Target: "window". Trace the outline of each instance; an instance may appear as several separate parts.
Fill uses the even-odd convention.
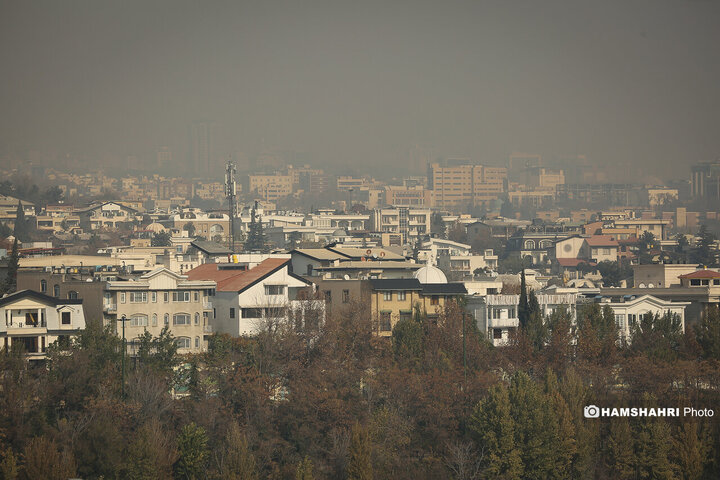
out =
[[[380,325],[380,331],[391,331],[391,313],[389,312],[383,312],[382,314],[381,312]]]
[[[157,301],[157,292],[153,291],[152,293],[151,291],[151,301],[154,303],[158,302]]]
[[[176,339],[176,344],[178,348],[179,349],[186,349],[191,348],[191,341],[189,337],[180,337]]]
[[[397,293],[398,301],[405,301],[406,299],[406,293],[405,291],[401,291]]]
[[[67,295],[68,297],[68,299],[77,299],[78,297],[78,292],[76,291],[69,291]]]
[[[500,340],[498,339],[502,339],[502,329],[498,328],[494,328],[493,331],[493,339]]]
[[[349,303],[349,290],[343,290],[342,293],[342,303]]]
[[[167,303],[168,303],[169,299],[169,292],[164,292],[164,302]]]
[[[177,314],[173,314],[173,325],[190,325],[191,323],[191,319],[189,314],[181,313]]]
[[[125,303],[126,301],[126,296],[125,292],[121,292],[120,295],[120,303]]]
[[[231,307],[229,311],[230,319],[235,318],[235,308]]]
[[[169,325],[169,314],[165,313],[167,314],[164,314],[164,325]]]
[[[332,299],[332,295],[330,290],[326,290],[324,293],[325,297],[325,301],[328,303],[331,303]]]
[[[27,312],[25,315],[25,324],[29,326],[37,326],[38,322],[37,312]]]
[[[268,295],[283,295],[285,292],[285,286],[283,285],[265,285],[265,294]]]
[[[637,315],[635,314],[628,314],[627,319],[628,317],[628,325],[635,325],[637,322]]]
[[[130,319],[130,326],[147,326],[148,324],[148,317],[145,315],[133,315]]]
[[[432,296],[431,299],[431,305],[439,305],[439,297],[437,296]]]
[[[195,337],[195,349],[200,348],[200,341],[199,337]]]
[[[129,299],[130,303],[147,303],[147,292],[130,292]]]
[[[152,316],[152,326],[157,326],[157,314],[154,313]]]
[[[625,314],[615,314],[615,321],[618,327],[620,328],[624,328],[625,318]]]
[[[190,292],[188,291],[173,291],[172,294],[173,298],[173,302],[190,302]]]
[[[194,302],[199,302],[199,292],[195,291],[197,292],[194,292]]]
[[[61,317],[61,321],[62,325],[70,325],[71,323],[71,312],[62,312]]]
[[[392,301],[392,292],[383,292],[383,300],[386,301]]]
[[[313,265],[309,264],[308,264],[306,268],[306,275],[308,276],[312,276],[313,269]]]
[[[56,284],[53,288],[53,296],[59,298],[60,296],[60,286]]]
[[[199,313],[196,312],[194,316],[194,323],[195,325],[199,325],[199,320],[200,316]]]
[[[43,279],[40,283],[40,289],[41,293],[46,293],[47,291],[47,281]]]
[[[515,318],[515,308],[510,308],[509,311],[509,318]]]
[[[493,319],[499,319],[501,316],[501,309],[499,308],[494,308],[493,311]]]
[[[535,242],[532,240],[526,240],[524,243],[524,249],[535,249]]]
[[[242,308],[241,311],[242,318],[261,318],[262,316],[262,309],[258,308]]]

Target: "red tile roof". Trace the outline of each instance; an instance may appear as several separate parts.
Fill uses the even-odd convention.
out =
[[[596,264],[595,262],[587,261],[582,259],[572,258],[556,258],[560,266],[567,267],[577,267],[580,263],[585,263],[591,266],[595,266]]]
[[[586,240],[589,246],[596,246],[594,247],[603,246],[618,246],[618,241],[613,237],[605,235],[594,235],[586,238]]]
[[[680,275],[679,278],[684,279],[709,279],[720,278],[720,272],[712,270],[701,269],[694,272],[688,274]]]
[[[291,259],[283,258],[268,258],[253,268],[246,270],[218,269],[218,264],[212,263],[204,264],[186,273],[189,280],[214,280],[217,284],[216,291],[231,291],[240,292],[253,285],[262,279],[289,263]]]

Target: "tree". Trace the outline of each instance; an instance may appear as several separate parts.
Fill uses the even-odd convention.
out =
[[[230,480],[256,480],[258,476],[255,459],[249,448],[246,436],[241,431],[237,423],[232,422],[225,437],[224,447],[221,455],[217,458],[219,478]]]
[[[313,468],[313,464],[309,457],[305,456],[303,460],[299,463],[296,469],[295,476],[295,480],[314,480]]]
[[[639,321],[632,324],[630,330],[632,341],[630,348],[633,353],[644,353],[647,357],[666,360],[673,360],[677,358],[680,349],[682,337],[682,325],[678,314],[667,312],[662,315],[649,313],[640,316]]]
[[[417,365],[421,360],[423,352],[424,331],[419,319],[415,318],[403,317],[395,325],[392,332],[392,344],[396,360],[410,366]]]
[[[462,243],[467,243],[467,231],[463,224],[456,222],[453,226],[448,233],[448,239],[455,242]]]
[[[599,263],[597,267],[602,277],[604,287],[619,287],[622,280],[632,276],[632,269],[627,262],[611,261],[606,260]]]
[[[699,480],[702,476],[703,472],[708,461],[709,447],[709,439],[700,431],[698,422],[692,421],[688,422],[683,422],[678,428],[677,433],[673,441],[673,454],[677,467],[676,478],[681,478],[687,480]]]
[[[716,264],[717,260],[717,251],[714,247],[715,236],[709,230],[705,224],[702,224],[699,229],[698,234],[700,238],[693,252],[693,257],[695,261],[706,266],[711,266]]]
[[[18,202],[16,212],[16,216],[13,233],[14,237],[22,242],[29,240],[29,228],[28,223],[25,217],[24,210],[21,202]]]
[[[607,440],[606,453],[606,465],[612,477],[621,480],[630,480],[635,478],[635,465],[634,442],[628,419],[623,417],[621,418],[613,418],[610,422],[610,432]]]
[[[535,293],[531,290],[527,296],[527,314],[524,326],[522,328],[536,351],[542,350],[545,346],[548,335],[548,328],[544,321],[543,315]]]
[[[373,480],[373,473],[371,456],[372,448],[368,430],[356,422],[352,429],[349,455],[350,456],[347,468],[347,476],[348,480]]]
[[[515,438],[515,423],[511,415],[509,394],[507,388],[500,383],[491,387],[486,397],[477,404],[470,419],[469,426],[479,449],[484,452],[484,473],[487,478],[510,479],[520,478],[523,473],[523,465],[520,452],[516,445]]]
[[[67,451],[60,452],[55,442],[44,436],[34,438],[27,443],[23,452],[24,467],[23,470],[24,476],[29,480],[41,479],[54,480],[66,480],[76,475],[76,464],[71,452]]]
[[[0,293],[6,294],[15,292],[17,285],[17,274],[19,265],[18,240],[16,236],[14,240],[11,254],[8,261],[5,283]]]
[[[649,253],[651,249],[653,249],[655,245],[655,235],[648,231],[644,231],[638,240],[638,246],[639,260],[641,264],[650,263]]]
[[[518,308],[518,318],[520,327],[524,329],[529,322],[530,318],[530,313],[527,292],[526,278],[524,268],[521,270],[520,293]]]
[[[177,355],[177,344],[175,338],[166,324],[158,337],[154,337],[146,330],[140,337],[137,360],[144,367],[160,374],[167,380],[173,375],[174,369],[179,363],[179,359]]]
[[[151,246],[158,247],[171,246],[171,234],[166,231],[157,232],[153,237],[151,241]]]
[[[701,322],[695,326],[697,341],[702,348],[702,354],[704,358],[720,360],[720,307],[716,306],[708,306],[702,316]]]
[[[266,249],[266,239],[263,228],[261,216],[260,218],[256,213],[257,205],[256,201],[251,211],[251,215],[247,238],[244,246],[244,250],[250,252],[258,251],[263,253]]]
[[[11,448],[7,447],[2,454],[2,459],[0,462],[0,478],[4,480],[15,480],[18,478],[19,472],[18,460],[17,457]]]
[[[194,237],[195,235],[196,230],[195,226],[192,222],[188,222],[183,226],[183,230],[188,232],[188,236],[190,237]]]
[[[441,238],[445,238],[446,234],[446,227],[441,214],[438,212],[434,212],[431,216],[431,223],[430,228],[431,234],[437,237]]]
[[[189,480],[195,480],[204,478],[209,453],[207,445],[208,440],[205,430],[194,423],[190,423],[182,428],[177,440],[179,458],[175,464],[175,473],[178,478]]]

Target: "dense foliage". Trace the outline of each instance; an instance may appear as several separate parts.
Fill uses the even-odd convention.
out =
[[[634,328],[634,341],[630,345],[620,339],[611,313],[594,303],[579,311],[576,324],[568,311],[557,310],[539,326],[532,296],[528,298],[528,320],[506,348],[492,348],[472,325],[463,323],[464,311],[451,302],[434,322],[419,313],[398,323],[392,339],[373,337],[366,308],[356,304],[328,319],[319,329],[301,330],[290,324],[270,324],[255,338],[210,337],[207,354],[179,357],[169,334],[143,337],[138,357],[129,362],[124,399],[121,393],[121,342],[113,332],[93,324],[65,351],[52,347],[45,367],[29,367],[18,350],[0,354],[0,478],[209,479],[448,479],[498,478],[561,479],[717,478],[720,465],[720,424],[714,419],[585,419],[584,406],[670,406],[717,407],[720,383],[718,312],[713,310],[699,327],[681,334],[673,317],[649,317]]]

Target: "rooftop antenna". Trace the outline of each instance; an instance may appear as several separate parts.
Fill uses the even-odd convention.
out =
[[[235,251],[235,231],[234,220],[236,216],[237,205],[236,200],[236,195],[237,191],[235,178],[236,170],[235,164],[230,160],[226,163],[225,184],[225,194],[228,200],[229,215],[230,219],[230,247],[233,254]]]

